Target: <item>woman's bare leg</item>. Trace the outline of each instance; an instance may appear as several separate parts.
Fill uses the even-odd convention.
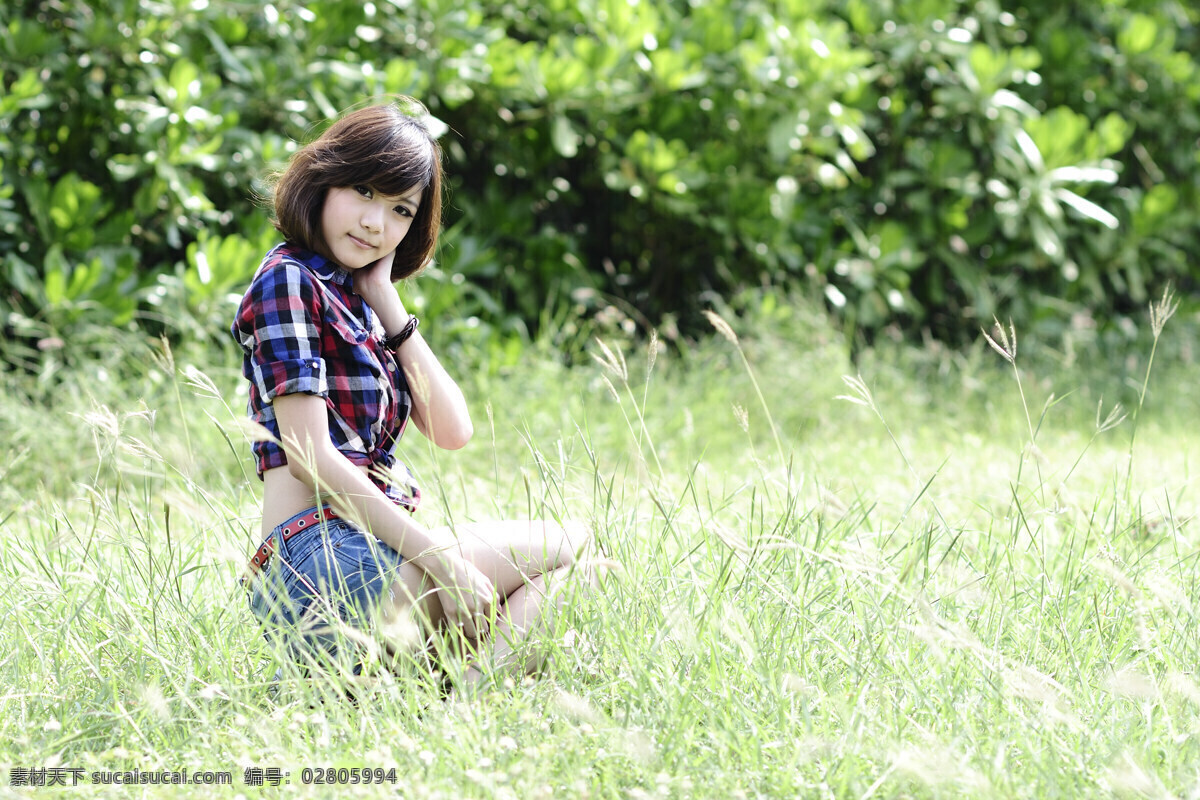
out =
[[[568,574],[589,545],[591,537],[582,525],[570,523],[564,526],[553,522],[536,520],[469,523],[454,526],[462,555],[480,569],[493,583],[499,599],[496,623],[488,638],[490,645],[489,660],[501,673],[511,668],[515,650],[540,623],[548,610],[562,602]],[[402,611],[415,601],[419,615],[434,625],[442,624],[443,616],[440,603],[423,571],[409,564],[403,564],[394,592]],[[480,679],[483,674],[472,665],[465,676],[468,682]],[[535,658],[532,662],[519,665],[520,675],[536,669],[539,661]],[[586,566],[582,565],[589,585],[595,580]]]

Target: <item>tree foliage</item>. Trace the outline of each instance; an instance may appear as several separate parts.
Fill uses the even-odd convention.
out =
[[[1106,321],[1170,281],[1195,284],[1200,169],[1200,11],[1178,0],[1119,0],[1110,3],[925,0],[402,0],[257,3],[234,0],[44,0],[0,8],[0,100],[0,307],[10,331],[67,336],[83,321],[223,333],[231,305],[274,235],[256,199],[263,176],[342,109],[391,92],[416,95],[450,128],[443,138],[453,181],[444,246],[429,276],[408,288],[418,305],[487,332],[526,329],[557,315],[597,314],[685,331],[710,296],[765,282],[814,286],[848,325],[869,332],[893,324],[953,339],[997,314],[1054,325],[1076,313]]]

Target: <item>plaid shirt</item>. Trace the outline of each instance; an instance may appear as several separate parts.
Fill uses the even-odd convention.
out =
[[[407,469],[392,455],[411,414],[412,400],[404,374],[393,354],[384,347],[382,327],[368,305],[353,292],[351,274],[320,256],[288,243],[267,253],[240,305],[231,332],[244,352],[243,373],[250,383],[249,415],[279,440],[279,428],[272,404],[274,397],[295,393],[309,393],[326,399],[330,435],[334,445],[351,463],[385,468],[391,481],[400,481],[400,487],[384,480],[380,470],[371,470],[373,479],[394,501],[414,510],[421,496]],[[257,441],[252,445],[258,473],[288,463],[283,448],[275,441]]]

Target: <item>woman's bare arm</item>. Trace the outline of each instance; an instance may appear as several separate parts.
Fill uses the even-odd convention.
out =
[[[486,576],[462,557],[454,539],[439,540],[387,497],[363,471],[343,456],[333,445],[329,434],[326,401],[317,395],[291,394],[276,397],[273,403],[291,475],[328,499],[338,513],[370,532],[409,561],[429,574],[441,591],[442,604],[448,619],[464,626],[468,635],[474,636],[476,628],[491,614],[494,588]]]
[[[473,427],[464,395],[417,330],[395,353],[403,370],[413,397],[412,419],[419,431],[439,447],[452,450],[464,447],[473,436]],[[409,314],[400,299],[395,287],[390,281],[391,256],[353,273],[355,290],[372,308],[389,336],[399,333],[408,322]]]

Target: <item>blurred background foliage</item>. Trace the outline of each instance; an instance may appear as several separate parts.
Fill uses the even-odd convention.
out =
[[[1200,9],[1185,0],[1040,1],[939,0],[281,0],[30,0],[0,6],[0,301],[10,360],[40,361],[84,341],[83,331],[117,325],[175,337],[223,339],[238,295],[275,237],[259,200],[265,176],[339,111],[386,93],[414,94],[444,123],[450,187],[444,243],[434,267],[404,289],[415,306],[442,319],[442,334],[484,351],[493,364],[513,363],[536,330],[551,330],[563,346],[607,325],[685,337],[702,321],[699,311],[750,286],[777,287],[819,298],[858,343],[884,333],[962,342],[998,316],[1049,336],[1084,329],[1128,335],[1132,316],[1169,283],[1195,294],[1200,243]]]

